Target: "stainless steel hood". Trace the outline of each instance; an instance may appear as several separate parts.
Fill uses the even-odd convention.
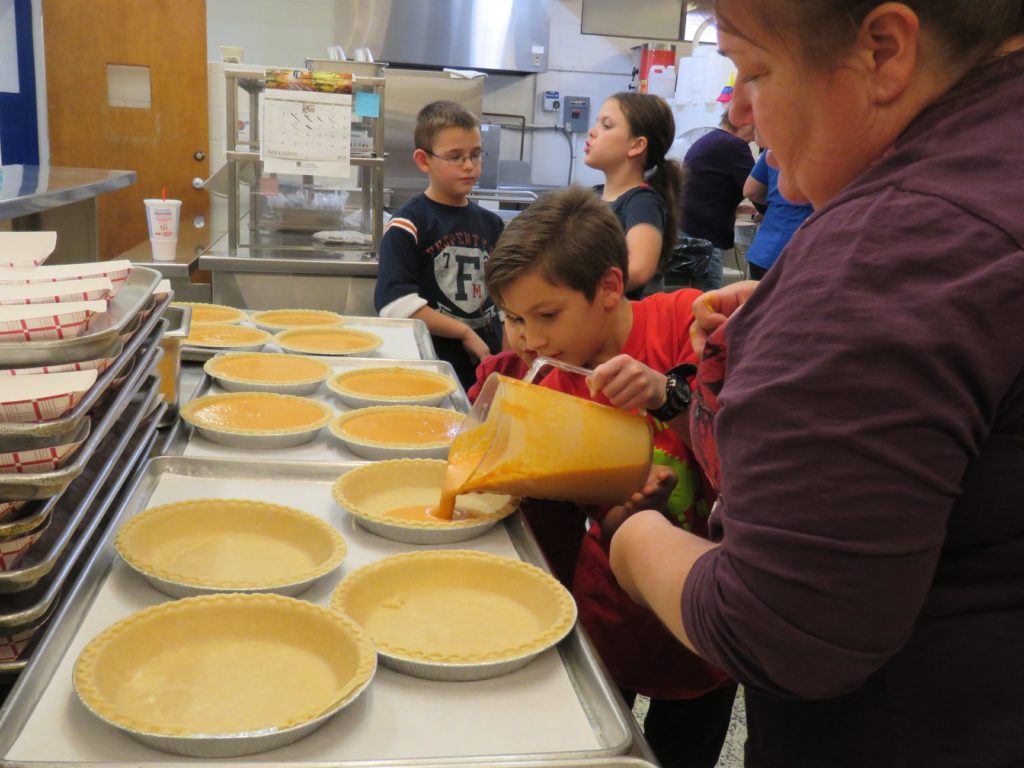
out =
[[[534,73],[547,71],[550,30],[549,0],[334,0],[335,40],[350,56],[357,48],[368,47],[375,59],[399,66],[440,68],[447,67],[493,72]]]

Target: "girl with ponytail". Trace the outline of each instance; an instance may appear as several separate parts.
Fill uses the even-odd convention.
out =
[[[627,297],[635,299],[664,289],[663,272],[675,241],[678,224],[678,199],[682,185],[683,169],[677,161],[665,159],[674,139],[675,125],[671,110],[664,100],[654,95],[620,91],[605,101],[591,130],[584,151],[586,165],[604,172],[605,184],[597,187],[597,191],[616,213],[625,231],[629,253]]]

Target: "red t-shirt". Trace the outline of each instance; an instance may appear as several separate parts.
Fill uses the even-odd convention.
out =
[[[479,363],[476,369],[476,381],[467,392],[467,396],[471,403],[475,402],[487,378],[493,373],[497,373],[520,380],[527,372],[529,368],[518,356],[514,351],[508,350],[488,357]]]
[[[731,682],[729,676],[686,649],[663,625],[653,612],[636,604],[619,586],[611,572],[607,553],[608,543],[602,537],[599,524],[593,521],[581,547],[573,588],[579,611],[579,618],[617,685],[657,699],[690,699]],[[678,364],[697,362],[689,338],[693,302],[701,293],[693,288],[654,295],[633,303],[633,326],[622,352],[663,373]],[[706,536],[709,491],[697,464],[681,439],[665,424],[653,419],[655,462],[673,467],[680,479],[669,503],[668,515],[678,526]],[[608,405],[604,397],[591,398],[583,377],[554,370],[541,385]]]

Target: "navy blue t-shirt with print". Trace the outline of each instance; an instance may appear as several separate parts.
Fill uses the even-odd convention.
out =
[[[476,331],[495,353],[500,350],[500,336],[496,310],[487,294],[484,281],[484,267],[504,226],[499,216],[473,203],[459,207],[437,203],[421,193],[400,208],[389,222],[382,238],[377,281],[374,298],[375,308],[382,317],[408,317],[425,305],[467,324]],[[439,357],[452,363],[465,387],[474,382],[475,364],[458,339],[431,336]]]

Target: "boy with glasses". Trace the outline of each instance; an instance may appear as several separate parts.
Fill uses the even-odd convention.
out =
[[[465,389],[474,384],[476,363],[501,349],[501,333],[496,311],[484,284],[484,267],[503,228],[503,221],[495,214],[469,201],[467,197],[480,176],[483,154],[478,119],[459,104],[448,101],[431,102],[418,113],[414,135],[414,162],[429,178],[427,189],[400,208],[389,222],[382,239],[374,301],[380,317],[421,318],[430,331],[438,356],[452,364]]]

